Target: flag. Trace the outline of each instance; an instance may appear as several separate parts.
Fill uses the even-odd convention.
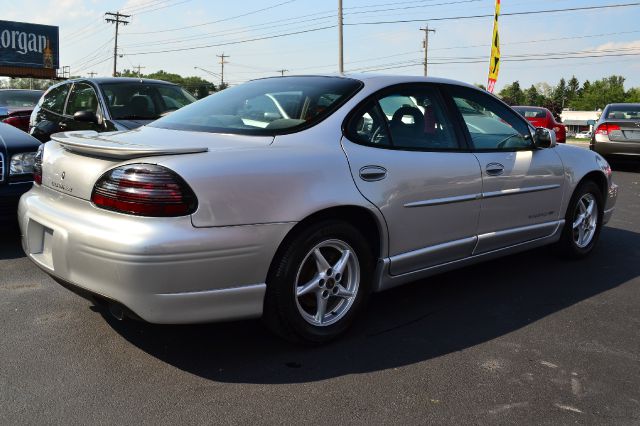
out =
[[[500,11],[500,0],[496,0],[493,30],[492,37],[491,55],[489,69],[487,90],[491,93],[493,93],[498,76],[499,71],[500,51],[499,45],[498,22]]]

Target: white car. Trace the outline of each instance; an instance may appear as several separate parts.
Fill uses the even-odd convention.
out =
[[[580,132],[575,135],[575,138],[580,139],[590,139],[592,136],[592,132],[590,131],[586,131],[584,132]]]

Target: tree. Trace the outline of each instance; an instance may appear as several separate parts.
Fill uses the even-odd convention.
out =
[[[574,74],[571,79],[569,81],[567,85],[566,97],[568,102],[570,102],[574,100],[578,95],[580,89],[580,85],[578,79],[577,79]]]
[[[592,83],[585,82],[581,96],[571,103],[572,108],[580,110],[590,110],[603,109],[608,103],[623,102],[626,100],[627,96],[624,89],[624,85],[625,77],[613,75],[612,76],[598,80]]]
[[[532,86],[524,91],[524,104],[531,106],[541,106],[544,100],[544,97],[538,93],[538,91],[534,85],[530,85]]]
[[[1,88],[28,89],[41,90],[45,90],[53,84],[55,84],[53,80],[46,79],[14,78],[10,78],[1,82],[0,85]]]
[[[505,86],[499,93],[498,96],[505,102],[510,105],[519,105],[523,103],[524,99],[524,94],[520,87],[519,81],[515,81],[510,85]]]
[[[632,103],[640,103],[640,88],[635,87],[629,90],[626,95],[626,99],[625,102]]]
[[[565,79],[561,78],[557,86],[554,88],[552,96],[554,104],[560,105],[560,109],[563,107],[566,99],[567,87]]]
[[[487,89],[485,85],[480,83],[474,83],[475,86],[481,89],[486,91]]]

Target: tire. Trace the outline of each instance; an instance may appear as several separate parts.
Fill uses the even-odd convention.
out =
[[[263,319],[269,328],[278,335],[290,341],[312,345],[324,344],[338,337],[346,331],[363,308],[370,293],[373,268],[373,256],[366,240],[356,228],[345,222],[331,220],[317,223],[297,234],[282,246],[276,255],[268,277]]]
[[[604,207],[603,195],[599,187],[592,181],[585,181],[578,186],[571,198],[565,217],[565,225],[560,239],[556,246],[559,252],[566,257],[573,259],[577,259],[584,258],[592,252],[599,238],[602,226]],[[583,215],[591,202],[595,203],[591,209],[592,214]]]

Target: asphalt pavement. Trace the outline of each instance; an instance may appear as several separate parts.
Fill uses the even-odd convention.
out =
[[[59,286],[24,257],[17,234],[0,233],[0,424],[289,424],[293,423],[444,424],[640,424],[640,163],[614,165],[614,179],[621,187],[616,214],[602,233],[600,243],[590,258],[571,262],[556,258],[546,247],[448,273],[373,296],[363,318],[343,339],[322,348],[298,348],[269,334],[259,321],[190,326],[159,326],[111,319],[87,302]]]

